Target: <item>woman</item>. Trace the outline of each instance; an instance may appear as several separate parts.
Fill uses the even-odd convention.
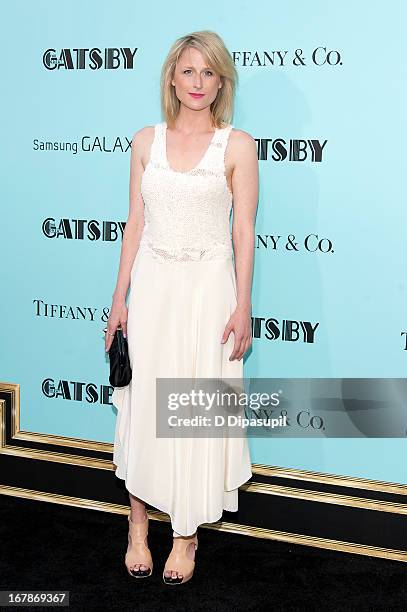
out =
[[[254,244],[254,223],[258,194],[258,168],[256,143],[248,133],[232,128],[230,122],[237,76],[231,56],[218,34],[203,30],[180,38],[173,44],[162,68],[161,98],[164,121],[137,131],[132,138],[129,214],[123,238],[118,276],[105,338],[105,350],[109,350],[117,327],[121,326],[127,337],[133,376],[129,386],[113,389],[112,402],[118,408],[113,461],[116,466],[116,476],[124,480],[130,497],[129,533],[125,564],[131,576],[140,577],[152,575],[153,563],[147,541],[148,519],[145,502],[171,515],[173,546],[164,568],[163,579],[168,584],[186,583],[193,575],[198,525],[221,519],[223,510],[238,511],[238,487],[252,476],[247,437],[194,439],[156,437],[156,377],[170,378],[221,377],[241,378],[243,374],[243,356],[251,344],[251,292]],[[230,215],[233,201],[233,242],[230,233]],[[128,309],[125,299],[130,284],[131,288]]]

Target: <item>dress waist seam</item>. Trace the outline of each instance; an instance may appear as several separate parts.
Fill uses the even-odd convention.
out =
[[[221,258],[232,259],[233,253],[232,241],[226,242],[214,241],[208,244],[195,246],[189,245],[172,245],[157,243],[143,235],[139,247],[140,251],[148,252],[156,259],[163,261],[201,261]]]

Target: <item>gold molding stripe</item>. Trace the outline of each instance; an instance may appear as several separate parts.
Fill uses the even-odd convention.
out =
[[[112,444],[110,443],[70,437],[53,434],[45,434],[37,432],[28,432],[20,429],[20,385],[11,383],[0,382],[0,390],[9,393],[11,397],[12,406],[11,411],[11,434],[13,439],[63,446],[71,446],[69,447],[103,452],[108,453],[112,453]]]
[[[340,505],[378,511],[401,514],[407,514],[407,504],[403,504],[379,500],[375,500],[326,492],[316,491],[312,491],[290,487],[265,483],[250,482],[239,487],[243,491],[255,493],[278,495],[284,497],[302,499],[306,501],[310,501]],[[84,458],[66,454],[56,453],[49,451],[45,452],[35,449],[24,449],[13,447],[8,447],[8,454],[38,460],[52,461],[65,464],[68,464],[115,471],[116,467],[110,460],[86,458],[84,463]]]
[[[104,442],[100,442],[89,440],[64,436],[60,436],[53,434],[43,434],[35,432],[29,432],[20,430],[13,435],[13,439],[28,441],[39,443],[65,446],[87,450],[99,451],[111,454],[113,446],[111,443]]]
[[[321,503],[327,503],[331,504],[362,508],[362,509],[401,514],[407,514],[407,504],[384,501],[325,492],[313,491],[278,485],[273,485],[264,483],[250,482],[239,487],[239,488],[250,493],[259,493],[299,499]]]
[[[294,468],[289,468],[259,464],[253,464],[253,473],[271,477],[288,478],[306,481],[353,488],[358,488],[402,495],[407,495],[407,485],[352,476],[345,476],[320,472],[305,470]]]
[[[259,475],[313,482],[336,486],[365,489],[371,491],[379,491],[390,494],[407,495],[407,485],[358,477],[339,475],[300,469],[252,463],[252,472]],[[114,444],[83,439],[60,436],[35,432],[20,431],[20,384],[0,382],[0,390],[10,392],[12,405],[12,437],[17,440],[32,441],[88,450],[94,450],[112,454]],[[5,403],[3,399],[0,403],[0,453],[33,459],[51,461],[99,469],[115,471],[115,466],[110,459],[101,459],[79,455],[14,446],[6,446],[5,441]],[[377,503],[381,505],[381,501],[369,500]]]
[[[6,408],[5,404],[5,400],[0,400],[0,453],[5,446],[5,412]]]
[[[0,448],[0,454],[5,454],[13,456],[31,459],[47,461],[58,463],[74,465],[90,468],[102,469],[112,471],[116,469],[111,460],[72,455],[64,453],[59,453],[52,451],[44,451],[36,449],[28,449],[23,447],[9,446],[6,445]]]
[[[239,525],[236,531],[234,524],[222,523],[221,531],[227,531],[244,535],[266,539],[307,546],[348,553],[407,562],[407,552],[401,550],[378,547],[318,537],[291,533],[268,529]]]
[[[199,527],[214,530],[289,543],[360,555],[393,560],[407,562],[407,551],[365,545],[349,542],[323,538],[243,525],[219,521],[218,522],[205,524]],[[87,509],[127,515],[130,507],[121,505],[54,494],[22,488],[0,485],[0,494],[39,501],[42,501]],[[148,510],[148,514],[151,519],[170,522],[170,517],[163,512]]]

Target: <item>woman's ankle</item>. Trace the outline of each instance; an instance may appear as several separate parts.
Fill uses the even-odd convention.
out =
[[[134,523],[142,522],[146,520],[147,516],[148,516],[146,511],[145,509],[143,510],[136,510],[138,511],[131,510],[130,513],[130,520]]]
[[[180,534],[173,530],[173,538],[178,537],[187,538],[189,539],[195,537],[195,536],[197,532],[196,532],[193,534],[186,536],[184,536]]]

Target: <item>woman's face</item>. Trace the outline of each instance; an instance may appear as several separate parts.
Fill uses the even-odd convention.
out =
[[[177,62],[172,83],[175,87],[175,93],[182,104],[193,110],[201,110],[209,106],[215,99],[219,89],[223,86],[220,77],[214,70],[208,67],[204,58],[200,51],[194,48],[188,47],[181,54]],[[195,96],[191,94],[201,94]]]

